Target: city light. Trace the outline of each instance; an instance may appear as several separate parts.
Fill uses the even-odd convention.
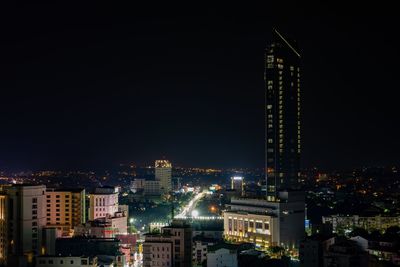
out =
[[[195,218],[198,217],[199,213],[197,210],[193,210],[191,214],[193,215],[191,216]]]

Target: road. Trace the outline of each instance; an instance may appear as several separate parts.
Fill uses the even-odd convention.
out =
[[[205,192],[200,192],[202,193],[197,193],[191,201],[183,208],[182,212],[174,217],[174,218],[179,219],[184,219],[192,217],[192,214],[191,214],[193,210],[196,206],[199,200],[200,200],[205,196]]]

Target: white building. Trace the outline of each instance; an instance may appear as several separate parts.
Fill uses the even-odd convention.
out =
[[[238,255],[237,246],[223,243],[225,244],[214,245],[216,246],[211,246],[208,248],[207,263],[207,267],[237,267],[238,265],[237,255]]]
[[[155,163],[155,179],[159,181],[160,181],[160,189],[162,193],[167,193],[171,191],[172,189],[172,164],[167,160],[156,160]]]
[[[213,245],[217,242],[216,239],[211,238],[207,238],[199,236],[193,238],[193,266],[203,266],[203,262],[207,262],[208,247]]]
[[[103,187],[99,188],[96,188],[94,192],[90,194],[89,220],[94,220],[98,218],[101,218],[109,216],[113,217],[115,213],[118,212],[118,194],[114,187]]]

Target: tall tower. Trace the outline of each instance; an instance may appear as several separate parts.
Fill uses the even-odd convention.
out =
[[[156,160],[155,163],[155,179],[159,181],[160,181],[160,191],[163,193],[167,193],[171,191],[172,189],[172,183],[171,179],[172,173],[172,164],[167,160]]]
[[[292,189],[298,188],[298,181],[300,165],[301,142],[300,107],[300,62],[301,56],[296,46],[295,42],[289,40],[274,28],[273,33],[273,42],[265,49],[265,116],[266,138],[265,142],[266,156],[266,174],[267,198],[272,201],[276,200],[279,190]]]

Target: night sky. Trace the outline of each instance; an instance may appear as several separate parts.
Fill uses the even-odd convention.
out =
[[[302,52],[303,166],[336,169],[373,165],[390,165],[399,163],[400,140],[399,111],[399,54],[398,21],[395,7],[360,6],[356,7],[323,5],[305,6],[287,2],[279,6],[267,2],[262,6],[233,4],[222,6],[196,4],[191,6],[162,6],[155,3],[151,6],[98,4],[60,5],[24,5],[5,8],[1,17],[0,102],[0,169],[101,169],[123,162],[149,164],[163,156],[171,160],[174,165],[204,167],[263,167],[264,159],[264,48],[271,39],[271,28],[276,27],[289,36],[297,39]]]

